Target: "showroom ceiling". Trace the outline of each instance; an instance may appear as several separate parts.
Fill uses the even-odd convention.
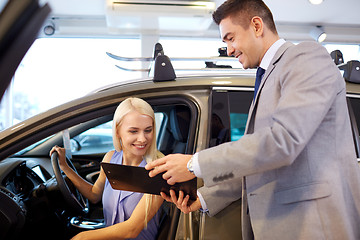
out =
[[[317,26],[322,26],[328,35],[327,42],[346,43],[353,43],[360,44],[360,13],[359,15],[360,4],[360,0],[344,0],[340,1],[332,0],[326,0],[320,5],[311,5],[308,0],[264,0],[272,11],[277,25],[280,36],[288,40],[295,41],[311,40],[309,33],[312,27]],[[180,27],[174,25],[174,31],[163,30],[155,24],[153,29],[126,29],[122,28],[117,31],[109,31],[107,20],[109,5],[117,1],[101,0],[47,0],[41,2],[48,2],[52,8],[51,20],[47,24],[53,24],[56,30],[54,36],[108,36],[117,37],[123,35],[150,34],[156,34],[164,36],[218,37],[219,35],[217,26],[211,22],[205,29],[192,31],[189,26],[194,23],[185,21],[179,17],[179,23]],[[195,1],[184,0],[180,1],[168,0],[142,0],[142,2],[155,2],[168,3],[179,2],[187,3]],[[207,2],[214,2],[217,6],[225,1],[222,0],[215,0]],[[150,18],[145,18],[145,22],[149,22]],[[138,16],[145,16],[142,12]],[[148,11],[157,11],[152,8]],[[122,1],[137,2],[127,0]],[[159,14],[155,12],[154,15]]]

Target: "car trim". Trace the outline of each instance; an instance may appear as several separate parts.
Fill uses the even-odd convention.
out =
[[[360,95],[354,94],[346,94],[347,97],[354,98],[360,98]]]
[[[228,91],[226,90],[235,91],[254,91],[254,87],[216,87],[218,86],[214,87],[213,86],[212,90],[219,90]]]

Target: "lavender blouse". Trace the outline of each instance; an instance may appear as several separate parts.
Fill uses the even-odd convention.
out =
[[[110,226],[118,223],[123,222],[130,218],[133,211],[142,197],[143,193],[132,192],[120,190],[114,190],[109,183],[108,179],[106,179],[102,200],[103,202],[103,210],[105,222],[106,226]],[[136,239],[144,239],[148,240],[156,238],[160,223],[160,215],[158,211],[154,217],[147,223],[147,228],[143,229]],[[115,151],[109,163],[122,164],[122,160],[123,152],[119,152]],[[146,161],[143,159],[139,166],[140,167],[145,167]]]

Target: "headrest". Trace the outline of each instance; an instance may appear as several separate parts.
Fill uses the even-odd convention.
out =
[[[181,105],[177,105],[171,110],[170,115],[170,122],[171,130],[175,139],[176,140],[180,142],[187,142],[188,134],[189,130],[190,116],[190,111],[188,107]]]
[[[348,61],[345,68],[344,69],[344,75],[343,75],[346,81],[356,83],[360,83],[360,62],[355,60],[351,60],[353,61]]]

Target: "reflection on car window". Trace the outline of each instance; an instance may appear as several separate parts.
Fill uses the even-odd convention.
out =
[[[236,141],[238,140],[244,135],[247,121],[249,108],[251,104],[253,96],[253,92],[251,91],[233,91],[229,93],[230,115],[230,125],[231,141]]]
[[[248,112],[253,96],[253,92],[250,90],[246,90],[242,91],[212,91],[212,104],[211,108],[212,112],[211,117],[211,138],[209,144],[210,147],[214,146],[230,141],[237,141],[244,135],[248,116]]]
[[[230,113],[230,117],[231,129],[230,128],[231,136],[231,141],[236,141],[238,140],[244,135],[248,114],[242,113]]]
[[[82,155],[85,154],[103,153],[107,152],[113,148],[112,135],[112,121],[110,121],[105,123],[87,130],[76,136],[71,139],[71,150],[72,154]]]

